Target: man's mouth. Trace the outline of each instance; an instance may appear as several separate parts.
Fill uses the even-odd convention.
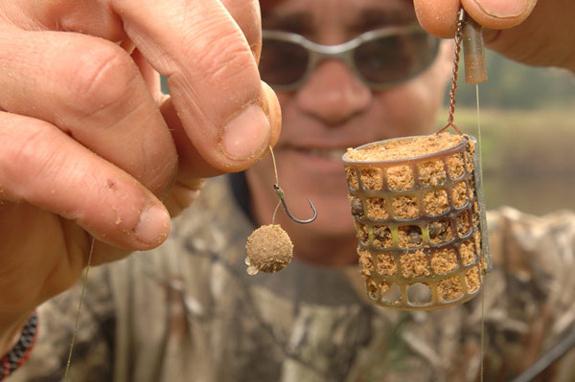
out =
[[[335,160],[340,161],[342,157],[346,152],[346,148],[315,148],[293,147],[288,148],[302,154],[303,154],[317,157],[330,160]]]

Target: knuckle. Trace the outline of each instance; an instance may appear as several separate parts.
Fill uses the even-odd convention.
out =
[[[81,114],[89,116],[97,113],[98,111],[120,105],[129,98],[134,88],[134,83],[137,76],[137,69],[129,56],[120,48],[112,44],[101,44],[103,45],[80,53],[70,83],[71,90],[69,94],[72,108]]]
[[[6,166],[5,170],[11,180],[16,184],[25,184],[26,179],[32,179],[43,174],[49,174],[54,172],[56,165],[56,156],[54,150],[50,148],[52,145],[51,139],[48,133],[50,126],[42,126],[42,122],[38,122],[35,127],[29,125],[26,132],[21,135],[21,139],[14,142],[10,149],[6,151],[3,160]]]
[[[147,161],[148,165],[142,167],[142,172],[135,176],[153,192],[162,192],[173,183],[173,182],[178,170],[178,160],[176,151],[171,149],[158,151],[150,156]]]
[[[224,86],[234,80],[242,79],[241,83],[246,84],[244,78],[251,82],[255,85],[259,84],[259,77],[255,63],[255,59],[249,46],[239,34],[240,33],[232,32],[218,38],[214,43],[208,45],[198,62],[198,66],[203,72],[203,76],[207,81]]]
[[[247,41],[256,60],[259,60],[259,55],[261,47],[261,14],[258,0],[223,0],[222,2],[228,11],[241,29]]]
[[[50,196],[44,192],[52,188],[60,177],[70,175],[62,172],[66,165],[66,154],[62,149],[61,132],[55,133],[58,129],[49,123],[38,120],[27,119],[20,121],[17,125],[8,127],[10,139],[10,143],[0,144],[0,182],[11,199],[29,201],[36,200],[44,200]]]

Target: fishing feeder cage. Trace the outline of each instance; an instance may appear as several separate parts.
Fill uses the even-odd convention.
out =
[[[489,263],[485,228],[485,217],[480,206],[480,168],[475,138],[462,134],[441,133],[433,135],[398,138],[371,143],[350,150],[343,156],[351,206],[358,242],[359,267],[364,278],[369,299],[378,305],[406,310],[431,310],[468,301],[480,292]],[[421,147],[426,145],[432,149],[424,153],[410,152],[406,147]]]

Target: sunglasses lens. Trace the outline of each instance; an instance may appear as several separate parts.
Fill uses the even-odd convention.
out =
[[[354,51],[354,58],[356,67],[366,81],[377,84],[390,84],[408,79],[427,68],[436,56],[438,44],[437,40],[422,32],[382,37],[365,42]]]
[[[270,38],[264,38],[263,42],[262,51],[259,67],[262,79],[272,86],[284,86],[294,84],[304,76],[308,65],[309,59],[308,51],[303,47],[292,42],[278,40]]]

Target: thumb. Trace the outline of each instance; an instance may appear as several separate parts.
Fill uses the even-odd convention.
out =
[[[538,0],[462,0],[462,5],[470,16],[477,22],[486,28],[499,30],[514,27],[522,23],[530,15]]]
[[[417,16],[422,26],[429,32],[440,37],[453,37],[456,29],[457,15],[459,9],[462,5],[467,13],[477,22],[485,28],[498,30],[510,28],[522,23],[531,13],[538,0],[435,0],[431,1],[427,0],[414,0],[414,5]]]

